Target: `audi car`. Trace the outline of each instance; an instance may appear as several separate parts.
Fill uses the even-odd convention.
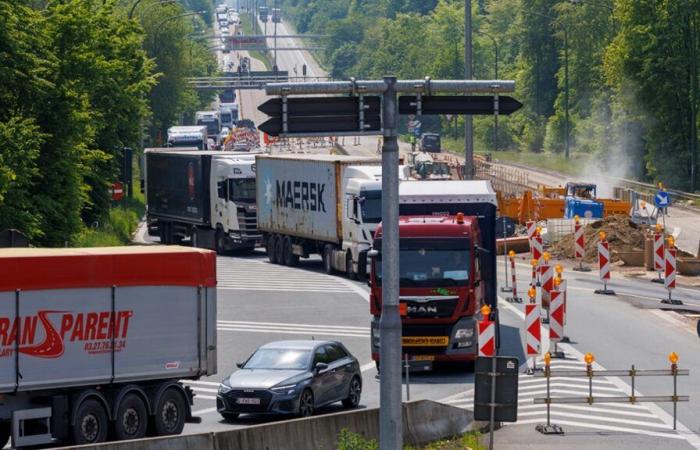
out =
[[[307,417],[313,415],[317,409],[335,402],[341,402],[345,408],[354,408],[359,405],[362,391],[362,377],[358,361],[341,342],[334,341],[274,341],[260,347],[244,362],[236,365],[240,368],[221,382],[217,395],[217,410],[225,420],[235,420],[241,414],[286,414]]]

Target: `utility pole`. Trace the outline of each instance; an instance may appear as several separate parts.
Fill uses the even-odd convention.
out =
[[[381,369],[380,380],[380,405],[385,409],[380,415],[380,443],[382,449],[395,450],[403,448],[401,384],[401,322],[399,310],[399,261],[398,257],[399,253],[398,177],[399,153],[397,138],[397,118],[396,77],[383,77],[386,88],[383,94],[382,115],[383,138],[382,155],[382,223],[384,224],[382,242],[382,308],[379,326],[381,339],[380,352]]]
[[[473,77],[472,70],[472,19],[471,0],[465,0],[464,4],[465,24],[465,32],[464,36],[465,48],[465,79],[470,81]],[[473,179],[474,172],[473,149],[473,124],[471,115],[465,117],[465,156],[464,175],[465,179]]]

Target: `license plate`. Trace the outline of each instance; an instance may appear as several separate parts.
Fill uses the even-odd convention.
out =
[[[402,339],[402,345],[408,347],[443,347],[448,345],[449,341],[449,337],[445,336],[403,336]]]
[[[239,404],[254,405],[259,405],[260,403],[260,399],[258,398],[237,398],[235,402]]]
[[[411,360],[414,361],[434,361],[435,357],[434,355],[414,355]]]

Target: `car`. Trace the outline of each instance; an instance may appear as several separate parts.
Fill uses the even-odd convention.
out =
[[[342,343],[335,341],[292,340],[272,342],[261,346],[243,363],[236,364],[240,368],[220,383],[216,399],[217,411],[226,421],[236,420],[240,414],[279,414],[309,417],[320,408],[339,401],[347,408],[356,408],[360,403],[362,388],[362,377],[358,361]]]

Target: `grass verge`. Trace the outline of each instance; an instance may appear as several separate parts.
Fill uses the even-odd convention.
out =
[[[471,432],[458,437],[433,442],[421,447],[404,446],[404,450],[484,450],[487,448],[479,442],[480,434],[477,432]],[[338,450],[379,450],[379,445],[376,439],[369,440],[358,434],[351,432],[344,428],[339,435],[338,440]]]
[[[71,245],[75,247],[92,247],[117,246],[129,244],[141,218],[145,211],[145,203],[144,196],[140,191],[140,183],[137,178],[134,182],[134,191],[133,198],[127,200],[123,203],[116,204],[110,209],[105,221],[99,224],[95,227],[86,227],[72,238]]]

